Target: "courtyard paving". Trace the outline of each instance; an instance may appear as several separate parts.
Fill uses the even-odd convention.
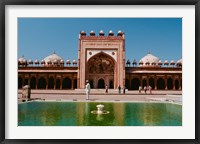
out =
[[[90,95],[89,100],[86,100],[86,97],[84,89],[79,89],[75,90],[31,90],[31,99],[35,100],[50,101],[76,101],[85,102],[83,101],[109,102],[113,101],[118,102],[122,101],[129,102],[170,102],[180,104],[182,104],[182,91],[152,91],[152,95],[148,90],[146,94],[145,94],[143,90],[140,94],[138,91],[128,91],[127,90],[125,94],[121,93],[119,95],[117,90],[109,90],[108,94],[105,93],[105,90],[101,89],[92,89]],[[22,90],[18,90],[18,103],[22,102]]]

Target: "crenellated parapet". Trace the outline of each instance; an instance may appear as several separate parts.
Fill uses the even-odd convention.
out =
[[[124,36],[124,31],[123,33],[120,29],[116,35],[115,35],[113,31],[111,29],[108,33],[108,35],[105,35],[104,31],[102,30],[101,29],[98,35],[96,35],[96,34],[93,30],[91,31],[90,32],[88,36],[87,33],[85,31],[81,31],[79,35],[79,39],[94,40],[99,40],[97,39],[102,40],[116,40],[114,39],[119,40],[126,38]]]

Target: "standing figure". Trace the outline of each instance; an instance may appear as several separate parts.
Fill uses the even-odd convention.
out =
[[[142,88],[143,87],[139,86],[139,93],[141,93]]]
[[[126,88],[124,84],[123,90],[123,94],[125,94]]]
[[[119,84],[118,88],[118,92],[120,95],[121,91],[121,88]]]
[[[149,91],[151,95],[152,93],[152,88],[149,84]]]
[[[106,95],[108,92],[108,86],[106,84],[105,91]]]
[[[148,87],[144,86],[144,91],[146,95],[147,88]]]
[[[86,80],[85,93],[86,91],[86,100],[89,100],[90,89],[90,85],[88,80]]]

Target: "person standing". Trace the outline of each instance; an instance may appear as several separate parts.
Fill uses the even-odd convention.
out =
[[[144,86],[144,91],[146,95],[147,88],[148,87]]]
[[[121,91],[121,88],[119,84],[118,88],[118,92],[120,95]]]
[[[149,91],[151,95],[152,93],[152,88],[149,84]]]
[[[123,90],[123,94],[125,94],[126,88],[124,84]]]
[[[139,93],[141,93],[142,88],[143,87],[139,86]]]
[[[107,90],[105,92],[107,95],[108,91],[108,86],[106,85],[105,89]]]
[[[90,85],[88,80],[86,80],[85,93],[86,91],[86,100],[89,100],[90,89]]]

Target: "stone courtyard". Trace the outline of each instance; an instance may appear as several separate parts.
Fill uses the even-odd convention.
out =
[[[113,89],[108,91],[108,94],[106,94],[104,89],[92,89],[90,95],[90,99],[86,101],[86,97],[84,89],[78,89],[76,90],[31,90],[31,100],[53,101],[77,101],[81,102],[88,101],[94,101],[99,102],[97,101],[104,102],[118,102],[122,101],[129,102],[171,102],[175,103],[182,104],[182,91],[152,91],[151,95],[148,90],[146,94],[145,94],[143,90],[140,94],[138,91],[127,91],[124,95],[121,91],[121,94],[118,94],[118,91]],[[18,103],[22,102],[22,90],[18,90]]]

